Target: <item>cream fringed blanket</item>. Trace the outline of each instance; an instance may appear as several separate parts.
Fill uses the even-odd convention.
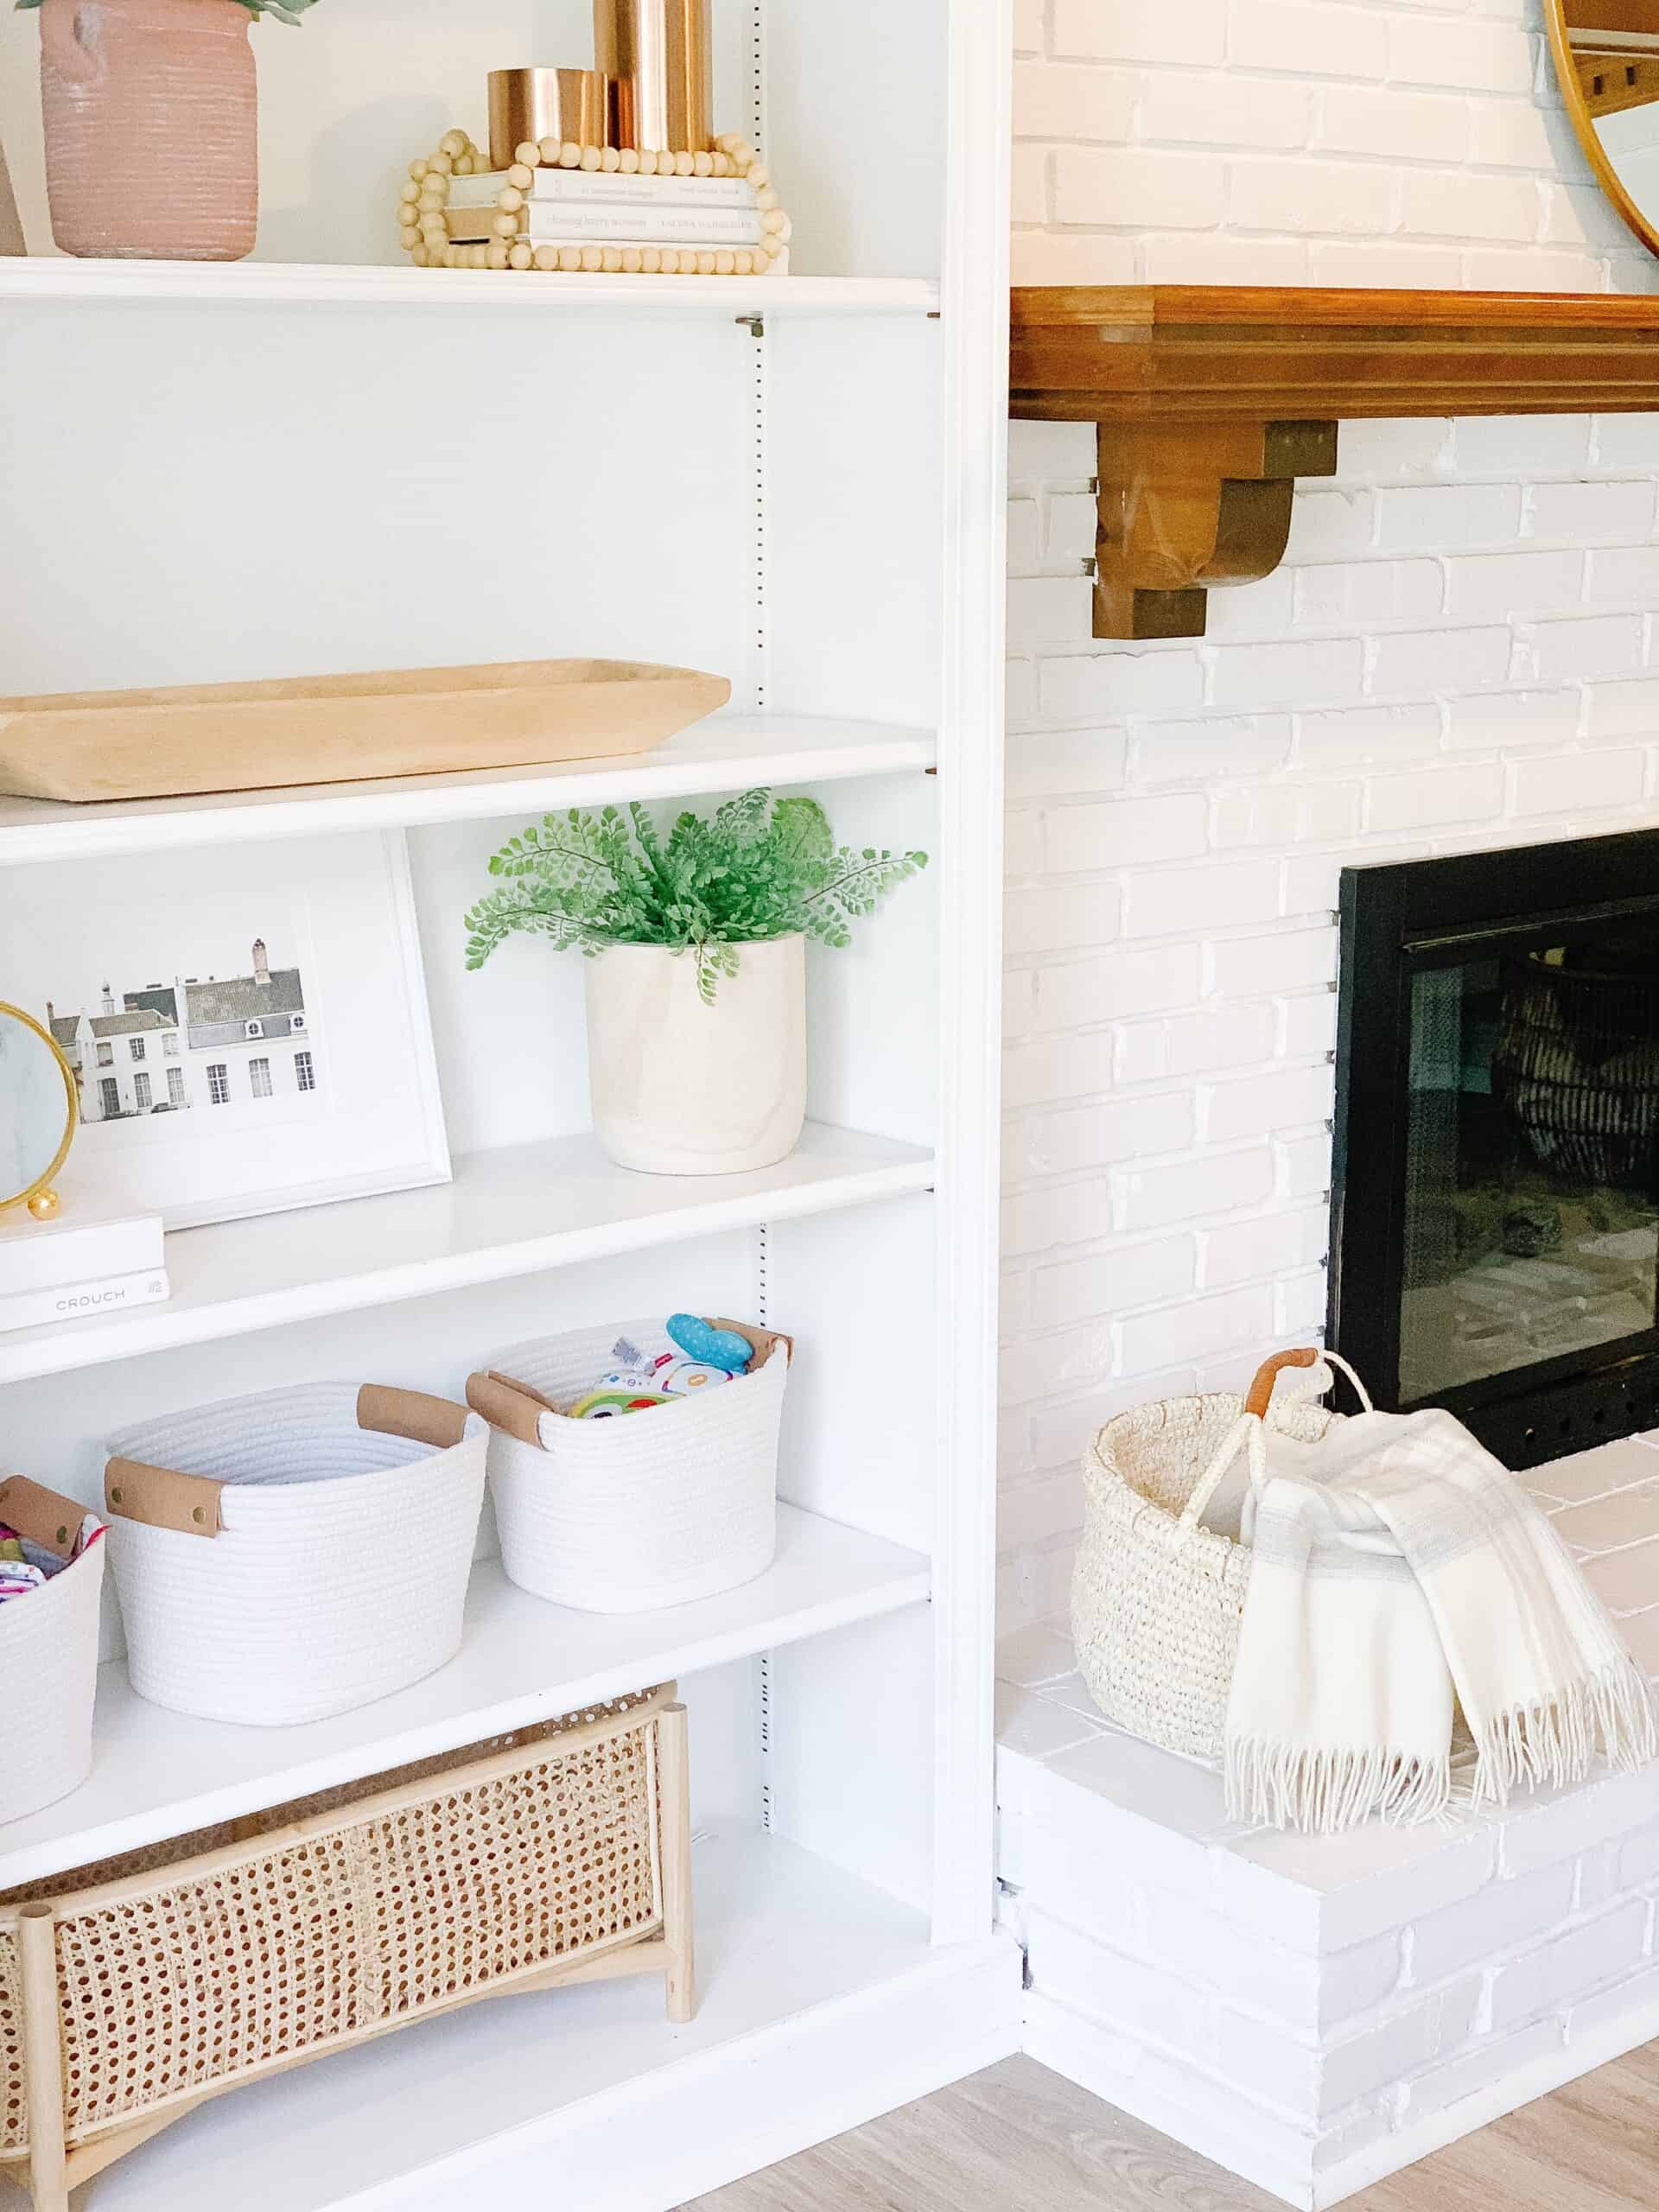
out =
[[[1655,1712],[1649,1687],[1554,1530],[1504,1469],[1446,1412],[1434,1409],[1405,1416],[1368,1413],[1336,1425],[1317,1446],[1268,1433],[1261,1440],[1251,1572],[1228,1715],[1225,1766],[1228,1808],[1232,1817],[1331,1834],[1377,1814],[1402,1823],[1437,1818],[1454,1804],[1504,1803],[1516,1785],[1579,1780],[1600,1755],[1616,1767],[1638,1766],[1656,1754]],[[1452,1732],[1459,1709],[1473,1747],[1472,1774],[1462,1757],[1453,1792]]]

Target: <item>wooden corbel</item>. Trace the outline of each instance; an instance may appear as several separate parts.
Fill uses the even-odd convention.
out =
[[[1272,572],[1286,552],[1296,478],[1333,474],[1338,454],[1335,422],[1142,421],[1098,423],[1098,524],[1093,628],[1096,638],[1142,639],[1198,637],[1205,634],[1207,591],[1213,588],[1258,581]]]

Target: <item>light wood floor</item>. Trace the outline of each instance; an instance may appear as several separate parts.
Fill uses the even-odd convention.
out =
[[[1024,2057],[1015,2057],[766,2171],[680,2208],[686,2212],[1275,2212],[1284,2206]],[[1652,2044],[1349,2200],[1343,2212],[1652,2212],[1659,2204],[1659,2043]]]

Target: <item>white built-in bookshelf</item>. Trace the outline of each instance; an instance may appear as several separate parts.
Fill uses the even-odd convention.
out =
[[[428,1682],[334,1723],[266,1733],[187,1721],[132,1696],[111,1614],[93,1779],[49,1812],[0,1831],[0,1889],[677,1675],[690,1707],[702,2007],[676,2028],[651,1983],[619,1981],[484,2005],[214,2102],[86,2183],[76,2212],[443,2212],[458,2204],[660,2212],[1014,2049],[1019,1955],[992,1931],[991,1669],[1007,190],[1007,0],[715,0],[721,122],[762,144],[796,224],[788,279],[501,278],[397,266],[385,180],[454,121],[480,128],[486,68],[586,54],[587,0],[323,0],[299,30],[259,27],[265,214],[257,257],[230,267],[0,261],[0,491],[8,518],[0,604],[7,693],[140,685],[571,654],[658,660],[729,675],[731,709],[639,760],[85,809],[0,798],[0,868],[60,876],[148,854],[162,899],[205,845],[283,845],[301,879],[315,840],[368,827],[406,836],[455,1174],[454,1185],[175,1234],[172,1302],[124,1317],[0,1336],[3,1462],[93,1499],[104,1436],[168,1407],[336,1375],[449,1392],[492,1346],[572,1325],[688,1306],[763,1319],[798,1338],[779,1472],[783,1541],[767,1577],[702,1605],[636,1618],[574,1614],[515,1592],[482,1542],[463,1655]],[[812,963],[810,1126],[800,1153],[775,1171],[716,1181],[630,1177],[605,1162],[587,1128],[580,966],[516,941],[478,976],[462,970],[461,919],[496,845],[550,806],[718,795],[760,783],[815,791],[850,842],[927,849],[934,861],[846,951]],[[0,23],[0,136],[40,242],[31,16]]]

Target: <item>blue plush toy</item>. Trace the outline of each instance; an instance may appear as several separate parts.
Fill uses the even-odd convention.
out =
[[[682,1313],[671,1315],[666,1323],[666,1332],[688,1359],[698,1364],[720,1369],[734,1375],[746,1373],[754,1355],[747,1339],[734,1331],[717,1328],[696,1315]]]

